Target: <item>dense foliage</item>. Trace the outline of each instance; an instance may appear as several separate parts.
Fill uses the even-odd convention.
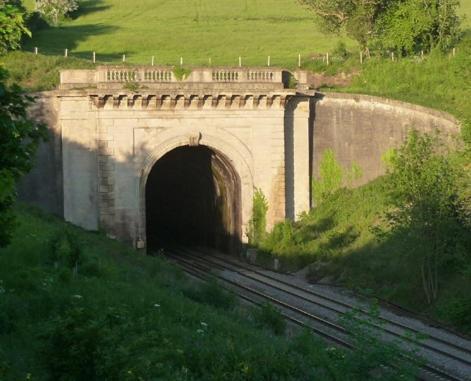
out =
[[[32,97],[24,95],[18,86],[7,86],[5,82],[7,77],[6,71],[0,68],[0,246],[7,244],[11,234],[13,222],[12,208],[15,198],[16,181],[31,169],[35,151],[39,142],[45,135],[45,127],[31,120],[27,114],[27,108],[33,101]]]
[[[410,54],[422,51],[429,51],[435,48],[446,51],[455,46],[461,36],[460,25],[460,21],[457,12],[459,5],[459,0],[429,0],[425,1],[411,0],[394,2],[380,18],[376,30],[376,42],[380,47],[393,50],[403,54]]]
[[[25,25],[25,10],[18,1],[6,0],[0,0],[0,55],[4,54],[9,50],[18,49],[23,35],[27,35],[31,36],[31,33]]]
[[[413,130],[402,148],[396,151],[391,160],[388,179],[389,194],[392,208],[386,216],[391,228],[388,234],[398,234],[408,239],[410,262],[417,267],[417,272],[421,277],[424,293],[428,304],[437,299],[442,282],[442,273],[446,267],[452,266],[456,269],[471,269],[471,222],[468,218],[471,207],[468,203],[470,199],[464,199],[461,195],[466,191],[459,186],[471,187],[470,176],[459,163],[453,161],[452,157],[438,150],[444,148],[437,137],[421,136]],[[468,176],[468,181],[460,184],[459,180]]]
[[[436,47],[446,50],[455,45],[460,36],[460,21],[457,13],[460,4],[458,0],[366,0],[350,0],[346,1],[334,0],[300,0],[300,2],[308,6],[319,18],[327,30],[333,32],[346,31],[347,34],[358,42],[360,46],[368,52],[370,48],[390,49],[402,54],[408,54],[424,50],[428,51]]]

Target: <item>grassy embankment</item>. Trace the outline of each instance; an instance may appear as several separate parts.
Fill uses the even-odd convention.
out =
[[[0,377],[1,381],[38,380],[173,380],[338,380],[348,373],[352,380],[362,380],[369,377],[372,368],[385,361],[397,361],[397,352],[365,341],[358,351],[350,353],[328,347],[308,333],[288,339],[272,332],[283,332],[282,318],[268,308],[260,312],[238,305],[235,299],[214,284],[199,286],[193,283],[174,267],[162,259],[141,256],[132,250],[97,233],[88,233],[35,210],[18,208],[18,225],[11,246],[0,250]],[[402,379],[396,370],[390,380]],[[67,231],[75,238],[66,240]],[[378,372],[378,379],[386,379]]]

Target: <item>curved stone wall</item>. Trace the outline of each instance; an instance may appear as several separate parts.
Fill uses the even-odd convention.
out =
[[[435,110],[403,102],[372,96],[335,93],[317,94],[314,98],[312,125],[312,175],[317,178],[319,171],[319,164],[324,151],[329,148],[333,150],[337,159],[344,168],[350,168],[354,162],[362,168],[362,177],[353,185],[357,186],[368,182],[384,174],[385,170],[381,157],[388,149],[399,146],[405,139],[410,129],[414,128],[422,132],[440,131],[441,135],[450,140],[459,133],[459,122],[449,114]]]

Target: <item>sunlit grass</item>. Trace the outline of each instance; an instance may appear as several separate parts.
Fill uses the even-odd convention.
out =
[[[338,36],[326,35],[320,32],[311,13],[307,12],[296,0],[180,0],[176,1],[154,0],[124,1],[120,0],[103,0],[99,1],[83,1],[80,14],[75,19],[64,22],[60,27],[37,31],[31,41],[26,42],[25,49],[30,50],[37,46],[41,52],[49,54],[62,54],[65,48],[82,57],[91,57],[91,52],[96,51],[99,59],[107,61],[118,61],[125,52],[130,63],[148,63],[154,54],[157,64],[177,64],[182,56],[186,64],[198,65],[207,64],[210,57],[214,65],[237,65],[239,56],[243,57],[244,64],[265,65],[269,55],[273,65],[290,66],[296,63],[299,53],[306,57],[313,53],[331,51],[340,39],[345,40],[351,46],[355,46],[352,41]]]

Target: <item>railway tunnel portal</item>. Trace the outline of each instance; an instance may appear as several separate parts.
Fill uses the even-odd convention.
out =
[[[166,244],[197,245],[216,248],[228,252],[237,252],[240,246],[241,234],[241,197],[240,178],[228,159],[225,155],[206,146],[184,146],[173,149],[155,163],[147,179],[145,196],[147,245],[149,249],[159,248]]]
[[[267,228],[284,219],[294,219],[311,207],[311,180],[319,176],[319,164],[326,149],[332,149],[343,168],[350,168],[354,162],[362,168],[363,176],[354,185],[361,185],[384,173],[381,154],[402,143],[412,127],[424,132],[439,130],[451,140],[459,131],[459,123],[450,115],[410,104],[373,97],[347,94],[321,94],[308,89],[308,73],[301,71],[293,73],[297,83],[296,88],[285,71],[275,68],[195,68],[184,78],[177,77],[171,67],[142,66],[138,67],[105,66],[90,70],[65,70],[61,72],[60,88],[39,94],[36,108],[30,112],[48,125],[51,139],[40,147],[35,169],[23,180],[19,190],[22,199],[62,216],[68,221],[89,230],[100,230],[141,250],[160,245],[163,239],[209,246],[235,252],[241,243],[247,242],[255,189],[261,190],[268,201]]]
[[[261,189],[270,204],[267,220],[269,228],[277,222],[309,210],[309,138],[310,96],[287,86],[286,72],[275,68],[209,68],[195,69],[185,78],[177,78],[170,67],[114,67],[106,66],[91,70],[61,71],[61,87],[54,94],[57,113],[56,128],[61,137],[64,209],[63,213],[66,220],[91,230],[102,229],[109,235],[131,243],[140,249],[157,247],[166,241],[203,245],[234,252],[247,240],[254,190]]]

